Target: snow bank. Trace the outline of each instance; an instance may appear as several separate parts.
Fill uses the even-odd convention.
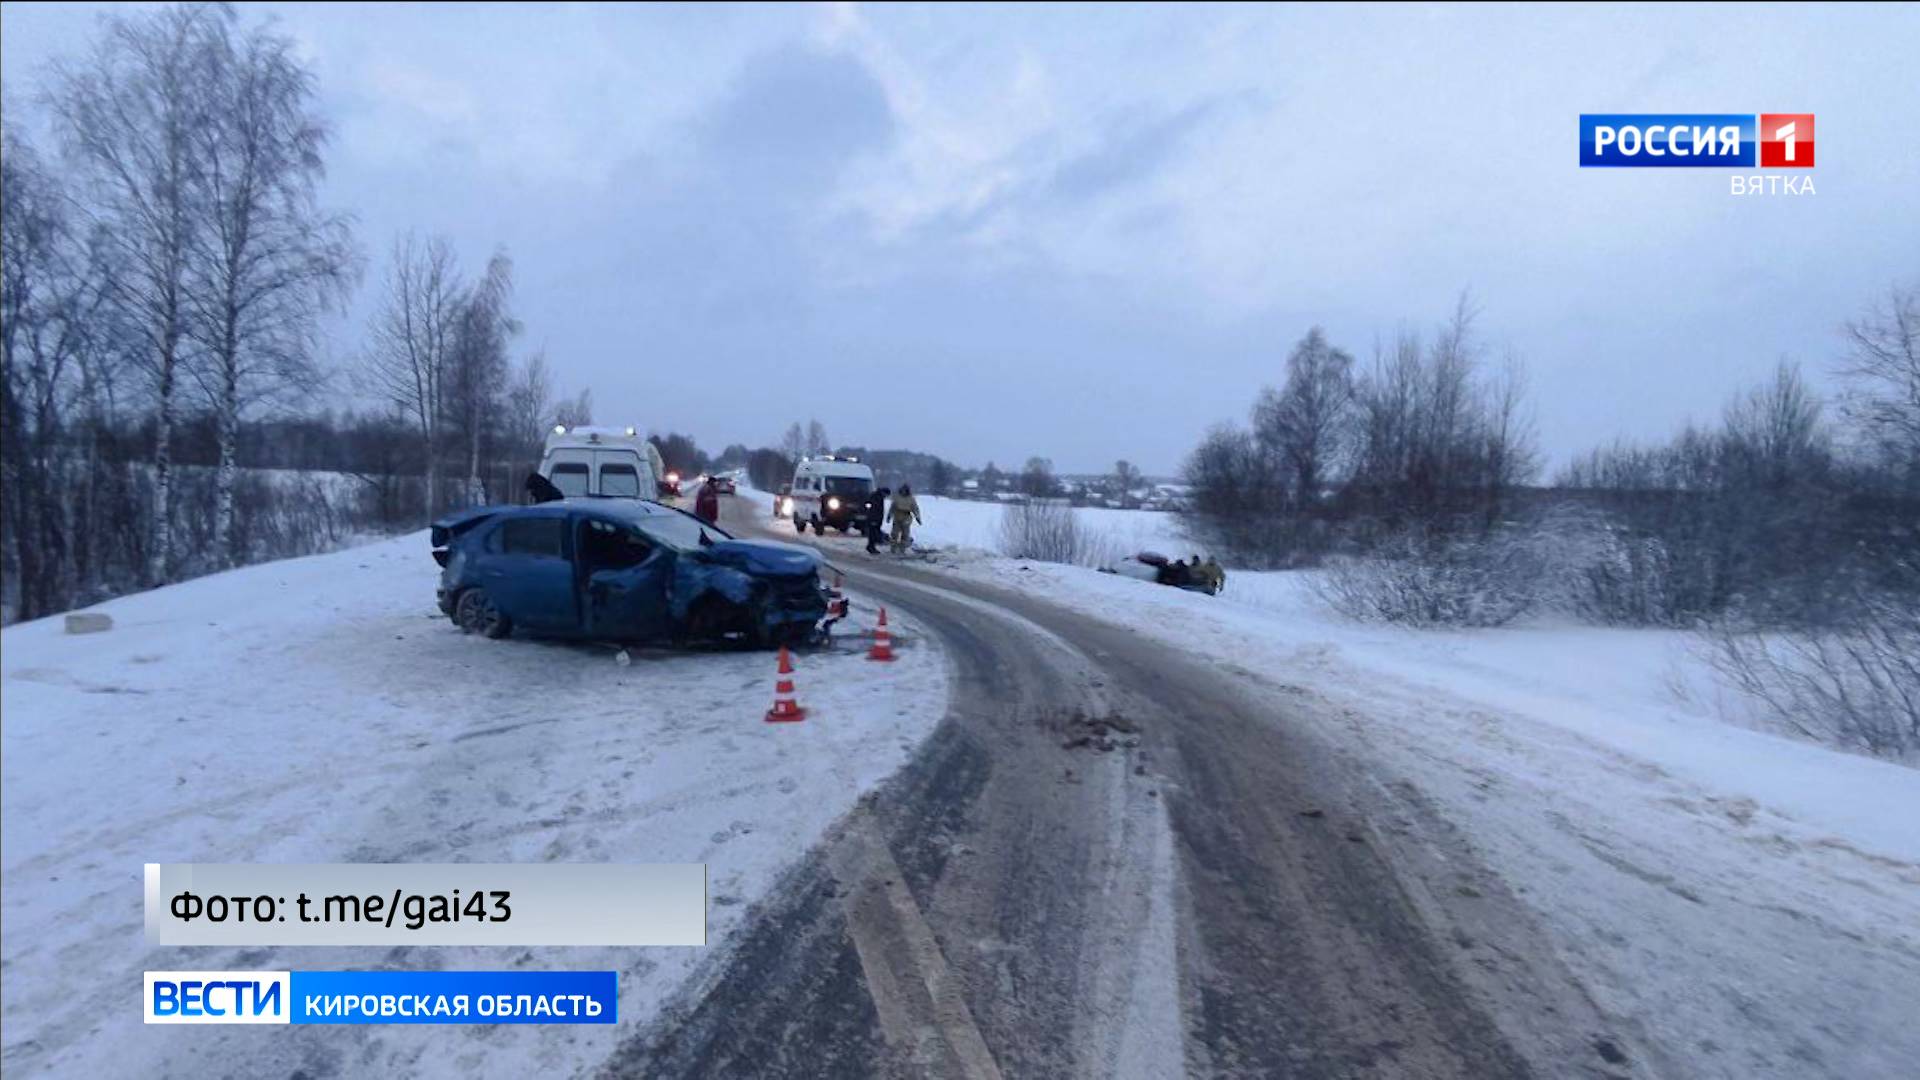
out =
[[[9,1072],[95,1075],[213,1070],[241,1075],[327,1071],[327,1063],[372,1073],[545,1075],[593,1068],[739,925],[744,909],[860,795],[900,766],[945,711],[945,663],[908,618],[899,621],[902,663],[867,665],[853,645],[799,656],[796,677],[806,723],[766,725],[775,665],[769,653],[641,651],[623,668],[608,648],[462,636],[434,608],[435,567],[422,533],[353,550],[236,570],[100,605],[116,622],[111,633],[69,637],[55,618],[6,628],[0,695],[0,834],[4,840],[4,1058]],[[142,938],[142,863],[153,862],[545,861],[707,862],[711,895],[708,949],[148,949]],[[283,1029],[144,1027],[132,997],[142,969],[279,969],[297,968],[614,969],[622,974],[618,1027],[318,1027]]]

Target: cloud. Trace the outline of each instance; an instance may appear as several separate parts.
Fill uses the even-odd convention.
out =
[[[1105,134],[1096,145],[1067,160],[1055,170],[1045,189],[1054,198],[1072,202],[1086,201],[1153,176],[1175,158],[1191,137],[1220,111],[1225,98],[1209,97],[1173,111],[1146,115],[1130,114],[1108,124]]]
[[[847,53],[822,51],[803,46],[790,46],[751,58],[713,107],[697,122],[698,146],[710,168],[731,174],[729,180],[776,190],[795,183],[813,192],[833,181],[859,155],[882,152],[894,139],[897,124],[883,86],[860,61]]]

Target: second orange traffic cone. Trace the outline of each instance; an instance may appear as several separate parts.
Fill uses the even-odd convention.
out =
[[[782,646],[779,653],[778,676],[774,705],[765,716],[766,722],[791,722],[803,720],[807,712],[797,704],[792,676],[794,670],[787,648]]]
[[[867,659],[873,661],[892,661],[896,659],[891,647],[891,637],[887,627],[886,609],[881,606],[877,625]]]

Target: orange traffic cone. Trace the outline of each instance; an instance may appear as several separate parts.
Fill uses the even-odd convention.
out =
[[[776,694],[773,706],[764,718],[768,722],[791,722],[803,720],[807,712],[798,705],[794,697],[794,686],[791,676],[794,670],[787,648],[782,646],[779,653],[778,672],[779,677],[776,683]]]
[[[873,661],[892,661],[896,659],[891,647],[891,637],[887,627],[886,608],[880,607],[878,623],[874,632],[873,641],[866,659]]]

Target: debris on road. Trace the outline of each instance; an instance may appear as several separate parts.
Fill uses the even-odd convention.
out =
[[[1064,726],[1068,737],[1061,744],[1063,749],[1090,749],[1104,753],[1123,748],[1132,749],[1139,745],[1139,738],[1132,734],[1138,729],[1132,722],[1116,714],[1096,718],[1080,712],[1069,716]],[[1120,733],[1125,738],[1115,738],[1115,733]]]

